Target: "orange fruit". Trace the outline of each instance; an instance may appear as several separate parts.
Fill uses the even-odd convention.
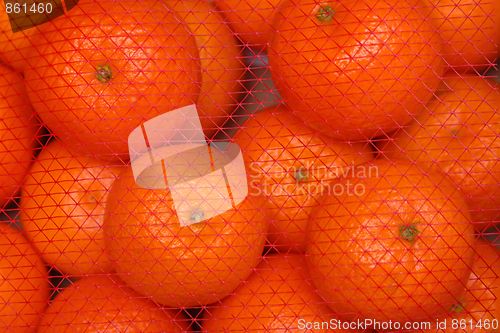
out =
[[[166,332],[184,332],[188,330],[184,322],[176,318],[177,314],[174,310],[166,310],[162,309],[152,302],[139,295],[114,277],[87,277],[79,280],[63,290],[54,300],[48,308],[40,323],[38,333],[79,332],[149,332],[153,333]]]
[[[242,88],[239,80],[243,78],[243,64],[240,58],[240,48],[237,44],[233,33],[212,3],[200,0],[189,0],[187,1],[167,1],[167,4],[173,8],[178,16],[185,21],[193,34],[198,47],[201,66],[201,87],[200,94],[196,103],[202,126],[207,136],[211,138],[238,106],[239,95]]]
[[[49,300],[49,286],[48,275],[43,262],[35,250],[20,232],[11,228],[5,223],[0,223],[0,298],[2,301],[0,305],[0,331],[5,332],[21,333],[28,332],[34,332],[44,310]]]
[[[222,300],[219,304],[207,307],[206,316],[202,322],[203,332],[338,332],[342,330],[334,330],[320,329],[314,330],[305,328],[306,323],[319,322],[329,322],[333,313],[320,297],[315,293],[312,283],[308,278],[303,257],[298,255],[287,256],[283,255],[264,257],[262,262],[245,282],[229,296]]]
[[[435,24],[444,42],[444,46],[442,54],[446,62],[453,70],[462,72],[476,70],[483,70],[487,68],[493,68],[500,52],[500,6],[498,2],[494,0],[425,0],[425,2],[430,8],[430,16],[435,22]]]
[[[127,139],[130,132],[145,121],[156,116],[194,102],[199,92],[200,71],[197,47],[194,39],[186,25],[160,0],[133,1],[91,0],[82,0],[67,14],[39,27],[41,36],[35,46],[36,53],[25,72],[26,82],[30,98],[39,116],[55,135],[76,149],[103,158],[127,158]]]
[[[437,98],[430,103],[424,113],[411,124],[395,134],[388,142],[382,142],[382,153],[387,157],[406,158],[433,167],[444,170],[455,182],[465,195],[473,221],[479,230],[500,220],[500,143],[497,136],[500,131],[500,115],[497,110],[500,103],[500,93],[497,84],[478,77],[467,76],[462,78],[451,78],[445,81],[445,85]]]
[[[119,176],[113,185],[108,200],[105,217],[104,228],[108,252],[117,273],[127,284],[140,293],[168,306],[181,307],[188,307],[212,303],[228,295],[250,274],[252,269],[259,263],[264,245],[268,222],[268,218],[262,209],[263,201],[260,197],[249,196],[235,207],[221,214],[198,223],[187,226],[181,226],[170,191],[166,189],[145,189],[136,184],[131,169],[127,168]],[[206,212],[194,209],[191,215],[193,221],[202,219]]]
[[[281,0],[250,0],[246,1],[232,0],[215,0],[215,4],[220,8],[223,14],[237,36],[251,47],[266,47],[271,40],[274,32],[272,25],[273,20]]]
[[[29,168],[35,146],[35,140],[39,126],[31,106],[28,100],[23,82],[21,76],[0,64],[0,120],[0,139],[2,143],[0,146],[0,203],[1,207],[16,194]]]
[[[53,265],[63,272],[75,275],[111,271],[111,264],[105,253],[104,233],[102,227],[107,197],[111,186],[118,174],[120,169],[116,166],[106,165],[98,161],[67,149],[60,141],[55,141],[44,148],[33,164],[22,188],[20,219],[27,236],[49,264]]]
[[[494,329],[496,320],[500,319],[500,251],[491,244],[481,241],[477,248],[477,252],[475,260],[472,266],[472,273],[469,279],[465,293],[459,299],[452,307],[450,316],[445,318],[440,318],[441,322],[446,320],[447,325],[447,329],[433,329],[422,331],[427,333],[436,332],[442,333],[446,332],[453,333],[461,332],[472,333],[482,333],[499,332]],[[452,325],[454,319],[459,328],[461,323],[466,324],[465,328],[454,329]]]
[[[283,251],[290,250],[303,253],[305,247],[305,234],[308,218],[322,193],[324,184],[359,164],[372,159],[372,152],[366,144],[338,142],[315,131],[307,126],[284,107],[280,106],[264,110],[250,117],[236,134],[234,140],[242,150],[251,186],[252,193],[263,193],[267,199],[266,204],[272,219],[268,238],[272,245]]]
[[[422,110],[422,106],[431,98],[440,81],[444,66],[440,55],[441,41],[432,24],[425,17],[423,6],[418,6],[411,0],[385,2],[376,0],[349,1],[345,0],[336,1],[310,0],[304,1],[286,0],[280,6],[274,26],[276,33],[269,49],[269,59],[272,76],[284,100],[305,123],[319,131],[336,138],[347,140],[367,139],[396,129],[409,122]]]
[[[460,193],[443,173],[433,173],[402,161],[389,161],[379,160],[366,165],[365,171],[360,170],[354,175],[337,180],[345,189],[344,193],[329,193],[324,196],[310,218],[307,237],[306,260],[312,278],[321,296],[346,320],[361,318],[398,322],[428,320],[446,312],[463,291],[470,274],[470,266],[473,258],[475,240],[466,205]]]

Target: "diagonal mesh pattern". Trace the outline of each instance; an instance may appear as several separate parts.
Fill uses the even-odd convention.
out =
[[[341,332],[500,333],[500,12],[498,0],[140,0],[0,0],[0,332]]]

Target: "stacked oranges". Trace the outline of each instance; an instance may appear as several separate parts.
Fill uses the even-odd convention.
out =
[[[305,1],[165,0],[62,0],[60,12],[46,12],[56,7],[6,1],[0,5],[0,180],[0,196],[4,222],[0,226],[0,329],[7,332],[497,332],[500,326],[500,253],[498,246],[500,215],[500,96],[496,61],[500,53],[500,12],[494,0]],[[191,225],[182,224],[172,182],[165,188],[145,188],[138,183],[129,157],[128,136],[136,127],[145,132],[144,122],[192,103],[196,106],[210,154],[209,167],[216,168],[214,145],[228,141],[239,146],[248,189],[246,197],[215,217],[199,208],[191,213]],[[163,162],[152,166],[168,179],[169,167]],[[16,28],[16,16],[23,15],[31,24]],[[265,100],[278,100],[275,106],[263,107]],[[272,77],[272,85],[253,93]],[[207,188],[193,188],[203,195]]]

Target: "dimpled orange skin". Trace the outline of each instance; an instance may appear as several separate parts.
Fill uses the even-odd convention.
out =
[[[251,47],[259,48],[266,47],[273,37],[274,31],[272,25],[273,20],[281,0],[249,0],[245,1],[233,0],[214,0],[215,4],[220,8],[223,14],[237,36]]]
[[[500,251],[489,243],[481,241],[476,250],[476,257],[472,266],[472,273],[468,282],[466,292],[458,300],[456,304],[453,308],[453,313],[448,317],[444,318],[440,318],[440,321],[446,320],[448,324],[446,329],[433,329],[419,331],[423,333],[489,333],[499,331],[487,326],[493,324],[495,319],[500,319]],[[451,324],[454,319],[459,323],[464,322],[468,325],[472,324],[475,327],[469,327],[466,329],[453,329]]]
[[[444,69],[444,62],[438,54],[441,49],[441,41],[430,21],[426,20],[423,8],[413,4],[413,0],[389,2],[373,0],[352,1],[342,0],[333,2],[314,0],[301,1],[289,0],[282,3],[274,25],[276,32],[269,50],[269,59],[272,76],[286,103],[292,107],[295,114],[303,119],[305,123],[319,131],[336,138],[347,140],[367,139],[396,129],[411,121],[415,115],[422,111],[424,105],[432,96],[440,81],[440,77]]]
[[[146,120],[185,105],[192,104],[198,96],[201,73],[196,43],[187,26],[160,0],[133,1],[91,0],[81,0],[67,15],[59,17],[40,27],[41,36],[35,46],[37,56],[31,59],[25,73],[25,77],[30,99],[39,116],[55,135],[76,149],[103,159],[128,158],[127,139],[130,132]]]
[[[311,282],[307,277],[303,256],[297,255],[278,255],[265,257],[262,262],[255,270],[253,274],[233,293],[219,303],[209,306],[202,324],[204,333],[220,332],[346,332],[339,330],[308,330],[299,325],[299,320],[303,320],[302,325],[306,322],[328,322],[332,316],[332,312],[322,299],[315,292]]]
[[[228,26],[221,15],[210,2],[199,0],[193,0],[185,1],[171,0],[166,3],[174,9],[177,15],[187,23],[194,36],[199,49],[199,54],[201,65],[201,90],[196,104],[202,126],[207,137],[211,138],[237,107],[241,86],[239,80],[243,78],[243,64],[239,58],[240,50],[233,33]]]
[[[111,271],[111,264],[105,253],[105,247],[104,236],[102,227],[107,196],[113,182],[119,173],[120,168],[112,165],[106,165],[99,161],[68,150],[59,140],[46,146],[32,166],[22,188],[20,219],[27,236],[49,264],[54,265],[65,273],[76,275],[107,272]]]
[[[424,0],[430,9],[430,17],[432,17],[444,43],[443,56],[447,64],[455,71],[462,72],[478,70],[480,71],[493,66],[500,53],[500,3],[494,0]]]
[[[264,199],[254,196],[249,196],[233,209],[198,223],[182,227],[173,206],[173,200],[168,190],[150,190],[139,187],[135,182],[131,171],[128,167],[120,175],[113,185],[108,200],[104,225],[107,248],[115,270],[126,283],[140,293],[168,306],[181,307],[197,306],[212,303],[224,297],[234,290],[251,272],[260,261],[269,222],[265,212],[261,209]]]
[[[10,227],[5,223],[0,223],[0,298],[2,301],[0,304],[0,330],[3,332],[22,333],[35,332],[36,327],[49,300],[49,284],[48,275],[43,262],[35,250],[20,232]]]
[[[162,309],[152,302],[127,287],[120,281],[113,277],[97,277],[87,277],[77,281],[62,291],[49,306],[39,326],[38,333],[84,332],[141,332],[148,333],[171,332],[188,332],[186,323],[176,318],[176,311]]]
[[[251,193],[263,193],[267,197],[266,205],[270,212],[272,220],[268,237],[270,244],[282,251],[305,252],[305,234],[308,218],[322,192],[322,185],[356,165],[369,161],[373,158],[369,145],[362,143],[349,143],[339,142],[321,134],[308,127],[298,118],[292,115],[288,109],[279,106],[264,110],[250,117],[236,134],[234,140],[241,148],[248,173]],[[305,171],[297,176],[296,172],[301,170]]]
[[[20,187],[25,176],[29,168],[33,155],[33,150],[35,146],[35,140],[39,126],[32,108],[29,102],[21,76],[4,66],[0,64],[0,139],[1,143],[0,148],[0,205],[3,206],[10,198],[14,196]]]
[[[382,153],[389,158],[406,158],[428,166],[444,170],[463,192],[469,206],[472,219],[477,229],[482,230],[500,219],[500,143],[497,136],[500,131],[500,116],[498,109],[500,102],[499,86],[491,81],[472,76],[465,76],[461,78],[452,77],[445,81],[438,97],[429,104],[424,112],[413,123],[397,133],[388,141],[382,144]]]
[[[321,296],[346,320],[369,318],[384,321],[390,320],[399,322],[429,320],[447,312],[464,290],[471,271],[475,240],[466,205],[460,193],[443,173],[432,173],[401,161],[376,160],[366,172],[338,181],[344,188],[344,194],[334,193],[325,195],[310,219],[307,238],[306,261],[312,278]]]

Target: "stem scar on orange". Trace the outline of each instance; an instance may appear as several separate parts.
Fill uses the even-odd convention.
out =
[[[262,193],[267,197],[266,206],[270,213],[271,221],[268,239],[270,244],[281,251],[303,252],[305,248],[305,235],[308,218],[323,190],[323,185],[349,169],[372,159],[373,155],[366,143],[350,143],[340,142],[321,134],[306,126],[286,108],[280,106],[261,111],[248,119],[234,137],[234,141],[240,146],[244,158],[252,193]]]
[[[447,77],[437,98],[431,101],[424,112],[412,123],[386,140],[380,140],[381,154],[389,158],[402,158],[444,171],[464,193],[476,229],[482,230],[500,220],[500,142],[498,138],[500,131],[500,95],[499,86],[492,81],[473,76]]]
[[[93,0],[82,0],[65,15],[54,19],[48,24],[40,26],[41,36],[34,46],[36,51],[25,71],[25,77],[30,99],[39,116],[52,132],[68,145],[88,154],[105,159],[119,158],[127,159],[127,140],[130,132],[145,121],[166,112],[195,102],[198,96],[201,76],[198,51],[194,38],[185,23],[160,0],[131,1]]]
[[[172,196],[169,189],[144,189],[137,185],[130,168],[126,168],[119,176],[113,185],[108,199],[104,224],[107,250],[115,270],[126,283],[138,292],[168,306],[185,307],[205,305],[219,300],[231,293],[251,272],[260,261],[268,226],[268,217],[262,209],[263,198],[250,195],[234,208],[196,224],[181,226],[174,205]],[[204,212],[196,209],[192,213],[192,220],[196,222],[204,217]]]
[[[491,244],[481,240],[476,249],[476,256],[472,268],[472,272],[469,279],[465,293],[450,307],[448,316],[444,318],[440,318],[440,322],[446,320],[448,324],[446,329],[432,328],[434,329],[419,331],[423,333],[485,333],[498,332],[498,330],[490,329],[495,325],[493,321],[500,319],[500,250]],[[455,320],[459,323],[464,321],[468,326],[471,322],[476,327],[464,329],[456,329],[450,324]]]
[[[370,163],[371,171],[363,175],[356,175],[337,180],[342,186],[347,186],[347,182],[358,184],[363,190],[356,193],[326,194],[312,214],[308,226],[306,260],[313,280],[320,294],[344,320],[367,318],[383,321],[391,320],[400,322],[432,319],[448,311],[450,307],[463,292],[471,270],[475,242],[473,229],[464,199],[451,181],[442,173],[433,173],[402,161],[377,160]]]
[[[444,63],[439,53],[441,49],[441,40],[430,21],[425,19],[423,7],[413,6],[411,0],[389,2],[374,0],[351,1],[347,0],[331,1],[309,0],[305,1],[285,0],[279,7],[274,24],[275,34],[269,49],[269,59],[272,76],[284,100],[296,115],[302,118],[306,124],[325,134],[344,140],[357,140],[371,138],[396,129],[411,121],[433,95],[444,69]]]

